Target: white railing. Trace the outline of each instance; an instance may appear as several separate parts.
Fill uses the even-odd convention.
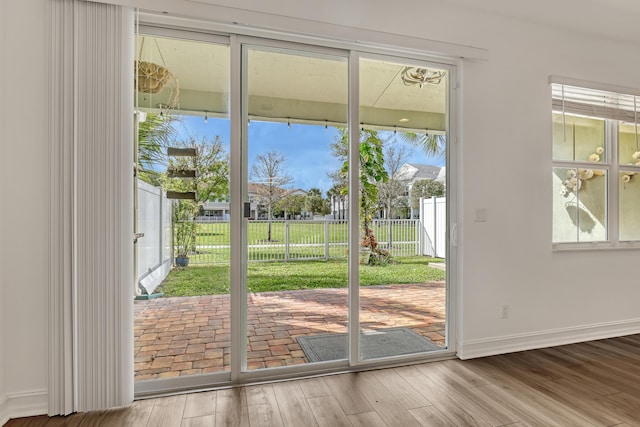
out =
[[[348,257],[348,222],[344,220],[328,220],[248,220],[247,229],[248,260],[254,262],[304,260],[323,260]],[[373,220],[372,229],[380,246],[389,250],[393,257],[419,255],[421,246],[419,241],[421,228],[419,220]],[[195,252],[190,255],[190,264],[205,264],[228,263],[230,258],[230,242],[229,223],[224,220],[214,222],[199,222]]]

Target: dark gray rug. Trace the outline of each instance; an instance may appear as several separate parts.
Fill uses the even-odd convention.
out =
[[[364,359],[369,359],[433,351],[443,349],[431,341],[408,328],[392,328],[361,333],[360,350]],[[299,336],[297,340],[309,361],[314,362],[346,359],[348,342],[346,333],[338,334],[323,334],[308,336]]]

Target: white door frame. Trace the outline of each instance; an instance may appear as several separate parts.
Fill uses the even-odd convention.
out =
[[[231,288],[231,371],[209,374],[136,382],[135,389],[137,397],[196,389],[314,375],[325,373],[359,370],[408,364],[453,357],[456,350],[455,326],[457,250],[457,202],[460,198],[457,185],[456,166],[459,162],[457,109],[458,85],[457,69],[462,63],[457,59],[445,59],[411,51],[372,47],[365,50],[353,43],[350,51],[342,41],[337,48],[334,41],[324,40],[324,45],[299,44],[295,35],[280,34],[281,40],[273,40],[273,32],[268,32],[268,38],[257,37],[254,28],[250,35],[232,34],[228,36],[230,48],[230,158],[231,266],[230,270]],[[243,46],[252,46],[311,51],[315,53],[346,57],[349,62],[349,100],[348,119],[351,124],[349,134],[349,179],[349,206],[357,206],[359,145],[359,62],[361,58],[391,60],[446,69],[449,74],[447,148],[447,243],[446,350],[427,355],[422,354],[371,360],[359,360],[359,265],[357,257],[349,257],[349,337],[349,360],[316,363],[304,365],[246,371],[246,321],[247,299],[246,284],[247,256],[246,221],[242,215],[244,203],[248,202],[247,189],[247,126],[248,122],[247,101],[242,91],[246,84],[246,60]],[[359,244],[359,215],[357,210],[349,209],[349,253],[357,253]],[[170,28],[156,28],[155,33],[178,36],[192,33]],[[211,36],[219,43],[220,37],[198,32],[187,38],[206,41]]]

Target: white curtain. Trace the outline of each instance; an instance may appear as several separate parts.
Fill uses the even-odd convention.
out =
[[[108,408],[127,404],[133,400],[133,203],[132,141],[133,135],[133,10],[124,7],[76,0],[51,0],[50,115],[50,193],[51,217],[50,238],[49,415]]]

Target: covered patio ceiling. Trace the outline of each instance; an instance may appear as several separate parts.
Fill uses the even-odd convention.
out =
[[[250,120],[255,120],[342,126],[347,122],[347,59],[312,55],[306,52],[275,50],[249,50],[247,65],[247,80]],[[170,77],[163,89],[155,93],[138,93],[138,107],[144,110],[158,111],[169,106],[176,112],[213,117],[227,117],[229,110],[229,95],[230,67],[228,46],[194,41],[150,36],[138,36],[138,60],[160,65],[170,71]],[[415,65],[362,59],[360,66],[360,119],[362,126],[383,129],[403,129],[415,132],[443,133],[446,128],[448,74],[438,84],[406,85],[401,78],[402,70],[407,66]]]

